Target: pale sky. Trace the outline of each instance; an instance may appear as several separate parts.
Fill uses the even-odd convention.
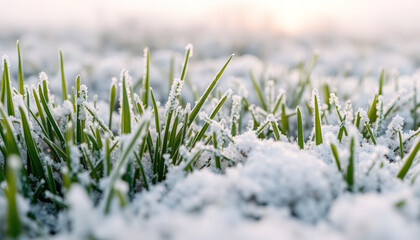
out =
[[[354,35],[403,34],[420,33],[420,1],[416,0],[286,0],[213,0],[209,1],[187,0],[89,0],[60,0],[15,0],[11,1],[0,0],[0,29],[21,27],[33,29],[39,27],[59,27],[74,26],[84,28],[99,28],[119,24],[119,20],[129,18],[157,28],[161,26],[179,28],[186,27],[190,24],[199,22],[211,25],[220,19],[236,21],[246,27],[257,28],[269,24],[272,29],[292,34],[297,34],[309,31],[328,31],[332,29],[339,32]]]

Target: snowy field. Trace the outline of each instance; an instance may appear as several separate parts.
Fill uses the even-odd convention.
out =
[[[169,31],[157,38],[155,32],[141,34],[122,29],[116,37],[113,32],[63,31],[54,34],[29,30],[23,34],[9,29],[0,39],[2,73],[0,97],[0,239],[288,239],[346,239],[369,240],[418,239],[420,235],[420,170],[420,125],[419,96],[420,44],[417,37],[389,37],[385,39],[356,39],[325,34],[289,35],[262,31],[252,35],[240,30],[225,33],[221,41],[216,30],[198,34],[195,30],[176,37]]]

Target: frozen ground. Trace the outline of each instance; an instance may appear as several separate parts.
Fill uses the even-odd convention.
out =
[[[273,107],[273,101],[283,89],[285,96],[286,112],[292,115],[296,110],[292,102],[296,88],[315,53],[319,59],[310,74],[311,81],[298,104],[302,110],[305,141],[305,148],[300,150],[296,138],[297,127],[295,115],[288,117],[289,133],[276,140],[268,126],[264,131],[264,137],[259,137],[248,123],[252,119],[249,112],[243,114],[241,134],[233,137],[221,151],[226,160],[222,161],[221,171],[214,166],[215,155],[205,151],[195,163],[193,172],[184,172],[183,165],[175,166],[169,165],[166,179],[145,191],[143,184],[124,208],[114,201],[109,214],[104,214],[102,198],[86,190],[91,180],[88,171],[82,173],[78,182],[62,195],[67,208],[57,212],[53,203],[31,202],[18,194],[18,203],[24,229],[21,239],[33,238],[46,239],[324,239],[381,239],[417,239],[420,234],[420,180],[416,177],[420,172],[419,157],[415,157],[413,164],[402,181],[397,176],[411,150],[420,139],[415,134],[420,122],[415,119],[418,97],[416,92],[420,85],[417,72],[420,62],[419,44],[414,41],[359,41],[339,38],[311,37],[276,37],[277,41],[269,41],[256,38],[248,42],[208,41],[196,38],[195,48],[182,94],[184,101],[194,103],[194,91],[201,94],[232,52],[237,53],[222,76],[218,88],[222,93],[231,88],[234,94],[247,98],[249,103],[259,107],[259,100],[249,76],[249,69],[261,81],[266,102]],[[64,42],[36,34],[21,35],[20,41],[24,64],[25,83],[38,84],[38,72],[44,71],[48,74],[51,93],[57,95],[56,100],[60,105],[61,79],[58,64],[57,49],[62,48],[68,87],[79,73],[89,92],[89,103],[98,95],[97,112],[108,123],[108,96],[112,77],[119,77],[121,69],[128,69],[134,84],[143,76],[143,45],[96,37]],[[174,62],[174,75],[179,77],[186,43],[180,41],[171,45],[169,41],[158,45],[149,44],[151,51],[150,84],[163,107],[169,92],[171,58]],[[375,93],[379,91],[379,77],[381,66],[385,69],[384,85],[378,103],[378,120],[371,125],[376,139],[376,146],[362,128]],[[323,143],[315,145],[311,105],[312,89],[319,89]],[[17,60],[14,38],[0,38],[0,51],[10,56],[12,81],[16,89]],[[211,132],[223,131],[223,127],[230,128],[230,107],[225,106],[211,126]],[[351,138],[356,142],[354,152],[354,183],[350,188],[345,178],[349,163]],[[6,222],[8,205],[4,193],[0,190],[0,222]],[[337,168],[330,145],[336,145],[341,161],[341,172]],[[338,96],[337,102],[326,100],[325,84]],[[147,178],[153,179],[149,157],[144,157]],[[400,158],[398,131],[402,134],[404,159]],[[345,126],[348,134],[339,141],[337,135],[341,126]],[[343,123],[339,121],[335,107],[337,103],[339,112],[346,117]],[[358,112],[362,123],[357,129],[353,122]],[[6,226],[0,223],[0,240],[6,233]],[[119,181],[121,192],[128,191],[124,181]],[[264,122],[266,114],[256,114],[259,122]],[[102,187],[109,183],[109,178],[105,178],[98,184]],[[119,128],[117,119],[112,129],[117,133]],[[275,121],[283,118],[278,114],[274,114]],[[114,118],[119,119],[119,114],[115,111]],[[56,115],[61,114],[58,106]]]

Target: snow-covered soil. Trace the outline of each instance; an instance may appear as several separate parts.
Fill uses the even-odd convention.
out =
[[[415,135],[420,121],[415,118],[418,101],[417,90],[420,86],[416,72],[419,65],[420,54],[413,51],[417,45],[396,43],[378,44],[339,39],[332,40],[318,39],[315,48],[304,40],[290,37],[276,45],[271,52],[263,46],[257,47],[258,52],[247,46],[245,53],[236,55],[223,74],[215,93],[232,89],[234,96],[245,97],[256,112],[263,111],[249,76],[249,69],[264,85],[263,94],[270,109],[279,93],[285,92],[286,114],[294,114],[296,110],[292,103],[295,91],[315,52],[319,59],[310,74],[310,82],[298,104],[302,111],[305,148],[300,150],[297,140],[297,115],[288,116],[289,134],[276,139],[269,124],[263,131],[264,137],[258,136],[253,128],[251,113],[245,112],[241,119],[242,128],[239,135],[222,139],[228,144],[220,151],[223,157],[221,169],[215,167],[215,153],[206,151],[201,154],[192,172],[184,171],[184,165],[169,165],[165,181],[152,185],[148,191],[141,184],[126,206],[121,207],[118,200],[113,202],[109,213],[104,214],[102,197],[86,190],[90,180],[89,172],[81,173],[79,182],[73,183],[62,199],[67,207],[57,212],[52,202],[35,202],[18,194],[18,205],[24,228],[20,239],[36,238],[43,239],[326,239],[379,239],[418,239],[420,235],[420,180],[416,177],[420,173],[419,156],[415,157],[412,165],[402,181],[397,176],[411,150],[420,139]],[[108,96],[112,77],[118,77],[122,68],[128,69],[134,85],[143,74],[143,58],[141,50],[132,51],[123,47],[99,50],[89,48],[96,43],[89,42],[85,45],[69,43],[62,44],[68,86],[72,84],[77,74],[81,72],[82,82],[88,86],[89,102],[97,95],[97,112],[106,123],[109,115]],[[25,84],[38,84],[38,72],[44,71],[48,74],[51,93],[56,95],[56,101],[60,104],[61,80],[55,48],[35,38],[26,37],[20,40],[24,64]],[[211,52],[212,43],[203,44],[195,50],[189,66],[187,80],[182,91],[183,100],[194,105],[194,91],[201,95],[235,47],[227,47],[215,53]],[[166,50],[151,48],[150,84],[161,106],[165,106],[169,90],[170,61],[174,59],[174,76],[179,76],[183,59],[184,49]],[[314,139],[314,117],[311,102],[315,93],[318,88],[323,142],[317,145]],[[231,130],[231,99],[229,105],[224,107],[210,127],[212,132]],[[378,118],[371,126],[376,141],[375,145],[364,128],[374,96],[378,91],[382,91],[376,105]],[[5,47],[0,50],[10,56],[12,82],[16,89],[17,61],[13,41],[3,40]],[[0,189],[0,239],[5,239],[8,203],[4,194]],[[148,179],[153,179],[150,159],[147,155],[142,159]],[[339,171],[331,149],[331,143],[337,148],[342,167]],[[379,90],[380,66],[385,68],[384,86]],[[119,132],[119,113],[115,111],[113,131]],[[116,185],[123,193],[128,191],[125,181],[117,181]],[[404,158],[400,157],[399,131],[404,142],[403,150]],[[266,116],[268,121],[281,119],[280,111],[272,116]],[[337,138],[341,126],[347,129],[340,142]],[[55,117],[66,112],[65,108],[56,107]],[[103,178],[99,185],[105,189],[110,178]],[[350,187],[347,181],[348,174],[354,175],[354,182]],[[325,84],[337,98],[325,94]],[[204,107],[208,115],[214,100]],[[359,128],[354,125],[359,113],[361,120]],[[259,122],[264,122],[264,113],[257,114]],[[346,119],[342,123],[339,119],[337,111]],[[348,167],[351,163],[355,170],[349,174]],[[353,152],[350,147],[352,139],[355,143]],[[4,156],[1,156],[0,167],[4,165]],[[150,132],[156,132],[154,122]],[[200,114],[201,123],[206,114]],[[262,58],[256,57],[248,52],[253,52]],[[56,180],[60,182],[61,176],[57,175]],[[354,162],[349,162],[352,154]]]

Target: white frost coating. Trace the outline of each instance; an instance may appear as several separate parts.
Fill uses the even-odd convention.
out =
[[[378,115],[377,123],[375,131],[376,135],[376,137],[378,137],[382,129],[382,127],[384,116],[383,96],[381,94],[377,99],[377,106],[376,104],[377,110],[377,117]]]
[[[193,55],[193,45],[191,43],[187,44],[187,46],[185,48],[185,50],[190,50],[189,55],[189,57],[192,57]]]
[[[2,57],[2,61],[1,63],[3,72],[4,70],[4,62],[6,62],[6,64],[10,70],[11,63],[10,65],[10,62],[9,57],[7,55],[3,55]]]
[[[318,104],[318,105],[320,104],[320,100],[319,93],[317,89],[313,89],[312,91],[311,104],[312,108],[315,109],[315,96],[316,96]]]
[[[179,103],[179,101],[178,99],[181,93],[184,82],[185,81],[181,81],[181,79],[177,78],[175,78],[172,84],[170,93],[169,94],[168,100],[165,106],[165,111],[166,115],[170,110],[172,110],[176,109]]]
[[[351,100],[347,100],[345,104],[344,111],[344,115],[346,118],[346,123],[350,123],[352,122],[354,118],[353,113],[353,108]]]
[[[200,120],[204,120],[209,119],[209,117],[206,112],[202,111],[200,111],[198,115]]]
[[[225,97],[230,98],[233,93],[233,90],[229,88],[222,97],[223,99]]]
[[[330,95],[329,102],[330,104],[334,104],[338,109],[339,110],[341,110],[341,106],[339,102],[339,100],[336,94],[335,93],[331,93]]]
[[[47,81],[48,83],[48,75],[44,72],[43,71],[39,73],[39,79],[42,83],[42,81]]]
[[[387,137],[391,138],[391,139],[395,138],[395,137],[397,133],[402,131],[404,123],[404,119],[400,116],[397,114],[392,120],[390,124],[388,126],[386,133]]]
[[[69,144],[70,152],[70,156],[72,172],[77,172],[80,166],[80,158],[82,155],[79,148],[76,146],[72,144]]]
[[[114,188],[118,191],[119,191],[124,194],[127,194],[129,190],[129,188],[128,183],[119,179],[115,182]]]
[[[272,122],[276,122],[277,120],[274,116],[273,114],[268,114],[267,117],[267,121]]]
[[[363,109],[359,108],[358,111],[360,114],[360,120],[361,126],[364,126],[365,124],[369,124],[369,120],[370,121],[366,111]]]
[[[70,115],[72,115],[74,110],[72,102],[68,101],[70,100],[65,100],[63,103],[62,109],[62,113],[67,116]]]
[[[8,166],[15,170],[19,170],[22,166],[22,163],[20,158],[16,155],[12,155],[8,157]]]

